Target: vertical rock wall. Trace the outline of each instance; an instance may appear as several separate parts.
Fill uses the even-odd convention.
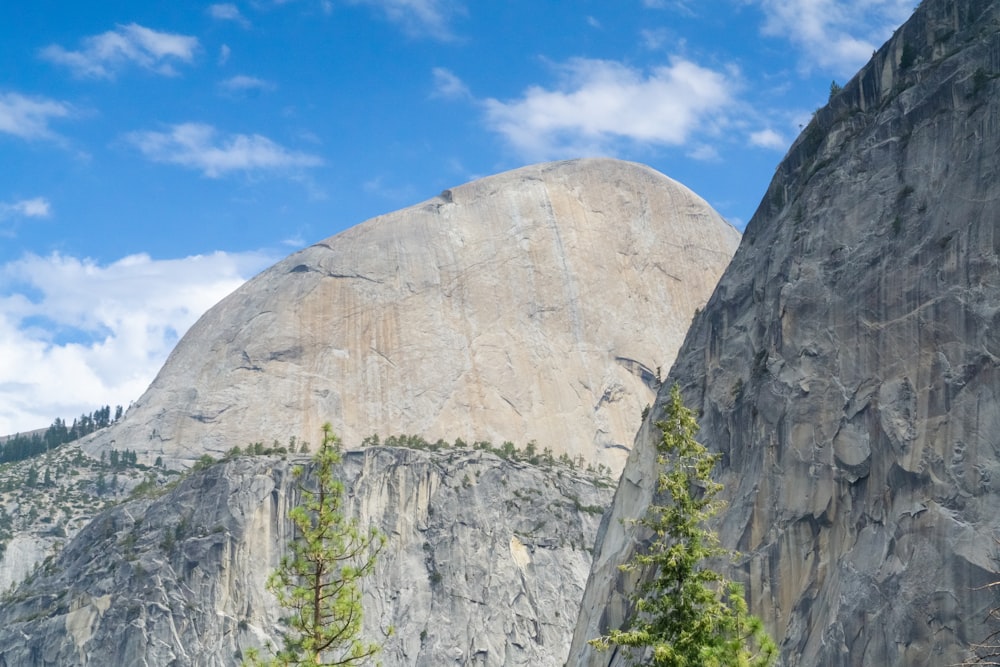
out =
[[[346,454],[344,468],[350,511],[363,522],[378,525],[389,538],[373,576],[364,580],[365,634],[385,646],[380,658],[384,665],[555,665],[565,658],[589,566],[590,552],[602,509],[610,502],[611,486],[563,465],[539,466],[503,460],[482,451],[456,450],[435,453],[402,449],[376,448]],[[264,586],[290,539],[287,510],[298,502],[298,482],[291,474],[292,463],[273,457],[242,457],[193,475],[163,497],[131,501],[101,514],[66,547],[0,604],[0,665],[27,667],[135,665],[230,666],[238,663],[246,648],[280,644],[280,610]]]
[[[1000,240],[1000,3],[977,0],[925,0],[912,17],[828,106],[819,111],[783,161],[730,266],[706,308],[692,326],[667,383],[679,382],[702,424],[700,439],[725,455],[720,476],[730,505],[716,523],[724,544],[746,554],[732,574],[747,583],[749,602],[779,641],[785,666],[935,666],[959,663],[991,629],[983,622],[996,597],[979,587],[999,579],[996,538],[1000,533]],[[628,616],[628,582],[616,569],[644,538],[619,522],[642,514],[652,495],[652,434],[648,423],[639,434],[615,498],[613,514],[603,523],[568,665],[622,665],[624,655],[595,654],[585,642]]]

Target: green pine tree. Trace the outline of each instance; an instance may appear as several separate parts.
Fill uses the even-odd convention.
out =
[[[320,667],[331,665],[359,665],[375,655],[381,647],[361,640],[362,614],[360,580],[373,571],[376,558],[386,539],[374,526],[364,530],[357,520],[346,516],[344,506],[344,487],[334,474],[341,461],[340,442],[328,422],[323,427],[322,444],[313,458],[315,485],[299,485],[303,501],[288,513],[297,535],[290,545],[290,552],[269,579],[268,587],[290,614],[284,620],[288,628],[283,634],[284,646],[272,660],[262,659],[256,651],[250,650],[244,665]],[[304,473],[300,467],[295,473],[300,476]]]
[[[717,536],[706,525],[706,521],[718,512],[722,504],[714,498],[723,486],[710,478],[719,455],[713,455],[693,438],[699,427],[690,410],[684,406],[676,384],[671,391],[665,419],[657,424],[663,435],[657,446],[659,475],[658,496],[665,504],[653,504],[637,523],[653,533],[652,544],[620,568],[624,571],[653,574],[653,578],[640,585],[634,593],[635,615],[624,629],[617,629],[589,642],[602,651],[615,644],[628,650],[633,663],[661,667],[767,667],[775,662],[778,650],[759,619],[749,614],[742,587],[708,567],[709,560],[733,554],[720,546]]]

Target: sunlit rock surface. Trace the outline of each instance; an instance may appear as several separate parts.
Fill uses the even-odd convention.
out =
[[[124,422],[94,437],[86,448],[95,455],[112,447],[136,449],[150,465],[158,455],[169,465],[188,465],[204,453],[218,455],[233,447],[294,437],[312,440],[327,420],[348,444],[358,444],[366,435],[416,433],[428,438],[529,442],[620,471],[645,408],[653,399],[657,372],[668,370],[696,309],[704,304],[737,246],[740,235],[701,199],[672,180],[642,165],[606,159],[587,159],[526,167],[448,190],[422,204],[371,220],[292,255],[253,279],[208,312],[183,338],[147,392],[129,409]]]

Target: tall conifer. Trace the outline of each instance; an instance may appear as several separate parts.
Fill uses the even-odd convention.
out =
[[[262,660],[255,651],[250,651],[244,665],[299,665],[305,667],[362,664],[378,652],[379,645],[361,640],[362,602],[359,581],[373,571],[377,555],[386,539],[375,527],[362,528],[357,519],[346,516],[344,505],[344,487],[334,473],[341,462],[340,442],[328,422],[323,427],[322,444],[313,458],[315,484],[299,484],[303,501],[288,513],[297,533],[290,545],[290,552],[269,579],[268,587],[290,614],[284,621],[288,628],[283,635],[284,645],[273,660]],[[302,478],[302,468],[295,473]]]
[[[590,643],[601,650],[616,645],[627,648],[633,663],[661,667],[767,667],[775,662],[778,650],[759,619],[749,614],[742,587],[708,567],[708,561],[733,554],[720,546],[717,536],[706,525],[706,521],[718,512],[722,504],[714,498],[723,487],[710,477],[720,455],[711,453],[694,438],[699,427],[690,410],[683,405],[678,386],[672,388],[665,419],[657,424],[663,434],[657,446],[658,482],[656,500],[636,523],[652,533],[652,542],[621,569],[626,571],[652,574],[634,591],[635,615],[625,629],[616,629]]]

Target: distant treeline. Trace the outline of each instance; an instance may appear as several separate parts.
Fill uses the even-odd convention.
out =
[[[532,439],[522,450],[510,441],[505,441],[498,448],[489,441],[476,441],[471,444],[471,449],[487,451],[507,460],[521,461],[536,465],[551,466],[557,464],[582,470],[585,464],[588,472],[611,478],[612,470],[603,464],[598,464],[596,468],[591,464],[586,464],[583,455],[578,455],[574,460],[563,452],[557,459],[549,447],[539,450],[536,442]],[[441,438],[433,443],[418,435],[391,435],[382,440],[377,433],[363,439],[362,446],[366,448],[379,446],[396,447],[434,451],[445,449],[462,449],[470,447],[469,443],[459,437],[451,444]]]
[[[15,434],[0,445],[0,464],[28,459],[106,427],[122,418],[124,410],[121,406],[116,406],[113,419],[110,406],[106,406],[88,414],[84,414],[73,420],[72,426],[67,426],[65,421],[58,418],[41,434],[36,432],[29,435]]]

